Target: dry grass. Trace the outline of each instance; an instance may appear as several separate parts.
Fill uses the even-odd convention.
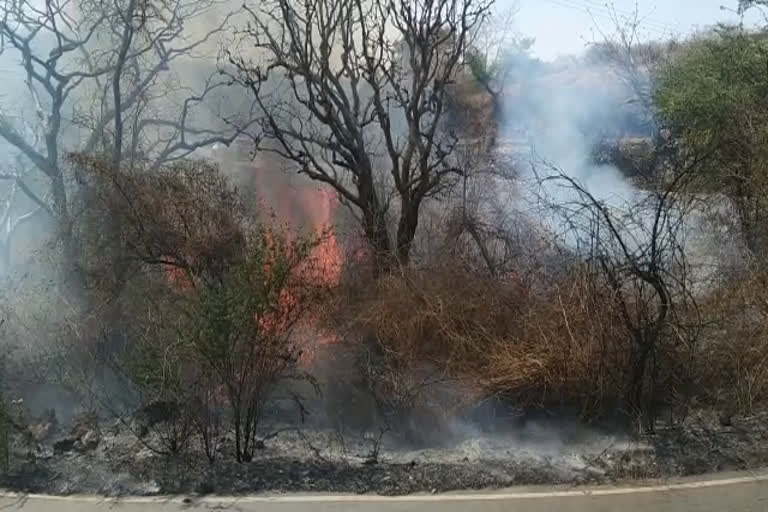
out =
[[[348,318],[346,339],[358,343],[357,349],[376,356],[365,360],[379,393],[390,396],[391,401],[412,405],[430,395],[427,386],[446,381],[458,382],[465,395],[458,405],[469,405],[493,396],[502,397],[522,406],[560,407],[576,408],[585,418],[592,418],[614,410],[623,393],[627,362],[627,338],[612,308],[610,298],[597,293],[584,272],[577,267],[559,282],[543,287],[510,279],[502,281],[457,264],[433,269],[409,270],[368,284],[372,289],[366,294],[346,288],[335,306],[333,318]]]
[[[694,364],[698,401],[724,410],[727,414],[751,414],[768,403],[768,286],[768,267],[764,264],[757,263],[748,268],[724,277],[722,282],[706,298],[702,305],[707,323],[706,335],[696,353],[696,360]]]

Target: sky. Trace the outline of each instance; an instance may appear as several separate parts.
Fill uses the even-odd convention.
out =
[[[536,57],[550,61],[560,56],[582,53],[589,42],[602,40],[596,26],[603,30],[611,30],[613,26],[607,5],[612,5],[620,16],[634,12],[636,7],[641,21],[641,33],[643,40],[658,39],[672,35],[684,36],[700,28],[710,26],[721,21],[740,22],[736,11],[738,0],[499,0],[498,7],[504,9],[516,3],[520,6],[516,19],[516,31],[525,36],[534,37],[536,41],[533,52]],[[754,11],[745,16],[745,24],[752,25],[764,19],[759,12]]]

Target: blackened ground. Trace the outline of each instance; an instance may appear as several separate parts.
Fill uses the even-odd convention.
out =
[[[734,418],[731,426],[723,426],[714,418],[694,418],[682,425],[659,428],[655,435],[629,440],[605,434],[559,436],[570,440],[562,442],[550,425],[533,425],[525,435],[510,433],[493,437],[469,435],[452,446],[419,450],[398,448],[385,441],[378,464],[365,459],[372,439],[341,439],[335,431],[289,431],[269,440],[253,462],[241,464],[231,461],[230,442],[225,443],[217,461],[212,465],[199,453],[191,452],[182,457],[169,458],[154,454],[118,424],[102,429],[100,445],[94,450],[83,453],[75,451],[53,455],[52,441],[28,454],[23,446],[15,445],[9,473],[0,483],[13,490],[57,494],[88,493],[111,495],[196,494],[233,494],[311,491],[317,492],[398,494],[501,487],[528,484],[567,483],[571,484],[604,483],[635,478],[660,478],[768,466],[768,413],[748,418]]]

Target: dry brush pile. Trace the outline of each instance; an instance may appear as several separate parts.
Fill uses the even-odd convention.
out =
[[[26,323],[25,339],[37,339],[38,355],[50,381],[70,390],[93,409],[116,416],[154,452],[170,455],[181,453],[197,441],[210,461],[220,453],[220,442],[231,431],[233,441],[232,454],[239,462],[251,460],[261,441],[261,426],[277,385],[286,379],[301,380],[310,378],[297,363],[303,348],[294,335],[306,312],[315,306],[327,285],[310,279],[315,263],[311,252],[320,239],[289,232],[285,227],[263,223],[244,207],[237,193],[215,167],[202,162],[183,162],[153,172],[139,165],[117,171],[108,159],[74,154],[69,158],[78,180],[77,207],[71,233],[77,252],[61,266],[68,270],[62,298],[78,305],[71,309],[63,308],[53,316]]]
[[[575,263],[558,281],[524,283],[515,279],[500,280],[456,262],[454,266],[404,270],[371,283],[368,293],[361,298],[359,292],[343,290],[332,310],[334,318],[347,318],[341,350],[358,352],[362,378],[383,410],[403,421],[423,407],[431,407],[446,420],[463,414],[481,402],[495,397],[521,407],[575,407],[584,418],[595,418],[620,405],[628,367],[626,336],[611,298],[596,290],[586,268]],[[440,393],[447,387],[455,391],[451,401]]]
[[[551,241],[556,253],[537,250],[523,258],[509,257],[492,272],[469,251],[441,245],[411,265],[374,277],[363,260],[348,258],[345,277],[335,289],[313,278],[312,248],[319,241],[255,223],[219,171],[201,163],[184,163],[148,175],[140,167],[116,173],[103,159],[76,157],[71,162],[80,170],[82,210],[72,231],[80,250],[75,261],[83,306],[64,317],[51,317],[32,330],[15,328],[13,336],[49,345],[47,366],[71,369],[47,377],[76,391],[96,408],[116,415],[155,452],[172,456],[196,444],[213,461],[230,435],[234,445],[223,450],[241,462],[251,460],[267,435],[262,422],[274,409],[277,390],[285,380],[320,381],[327,399],[339,399],[340,405],[327,411],[331,421],[364,431],[393,432],[412,444],[423,444],[450,437],[453,425],[490,400],[519,410],[540,409],[578,416],[586,421],[620,417],[640,421],[648,428],[664,410],[682,418],[698,407],[722,409],[727,415],[752,413],[764,406],[767,394],[764,275],[756,263],[749,274],[723,274],[720,281],[698,293],[695,301],[670,280],[671,314],[661,325],[654,324],[659,304],[641,265],[590,257]],[[320,358],[299,364],[304,337],[333,333],[325,348],[339,362],[318,376]],[[638,342],[653,327],[654,343],[640,382],[643,402],[635,402]],[[310,312],[312,324],[302,324]],[[524,234],[515,243],[526,244]]]

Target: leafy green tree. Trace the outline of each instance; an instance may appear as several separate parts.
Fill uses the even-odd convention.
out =
[[[680,149],[696,155],[701,163],[697,181],[700,192],[725,194],[736,209],[747,246],[754,254],[759,254],[768,240],[768,104],[768,38],[762,34],[747,32],[738,28],[722,26],[682,47],[658,72],[654,101],[661,119],[680,142]]]

